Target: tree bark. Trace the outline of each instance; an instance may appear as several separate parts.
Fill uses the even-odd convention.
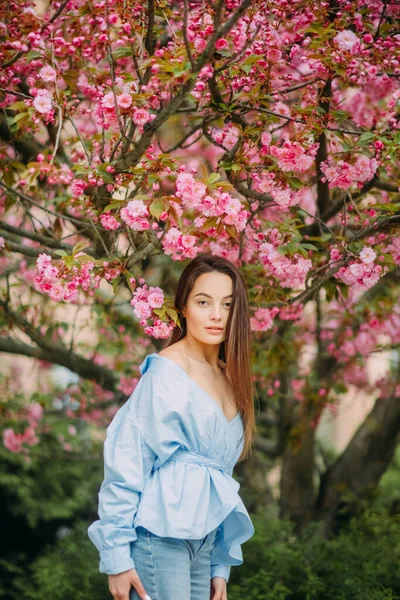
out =
[[[390,464],[396,447],[400,430],[400,398],[395,395],[384,399],[377,399],[373,408],[353,437],[346,449],[328,471],[322,476],[318,499],[316,506],[315,516],[324,523],[326,531],[334,529],[336,521],[338,509],[345,497],[353,495],[359,498],[364,496],[378,485],[380,479]]]

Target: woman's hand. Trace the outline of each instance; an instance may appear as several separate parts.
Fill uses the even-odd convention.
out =
[[[222,577],[212,577],[211,581],[210,600],[227,600],[227,584],[226,580]]]
[[[151,600],[150,596],[146,593],[136,569],[132,569],[116,575],[108,575],[109,589],[114,599],[115,600],[129,600],[129,596],[132,585],[133,586],[142,600]]]

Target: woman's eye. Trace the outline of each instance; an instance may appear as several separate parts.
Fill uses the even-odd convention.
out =
[[[207,301],[203,300],[201,300],[197,303],[201,304],[203,302],[207,303]]]

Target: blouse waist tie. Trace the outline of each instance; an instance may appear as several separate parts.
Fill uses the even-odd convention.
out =
[[[174,452],[165,462],[175,461],[179,462],[192,463],[206,466],[214,468],[222,471],[229,475],[228,469],[221,463],[216,460],[197,453],[192,452],[183,448],[180,448]]]

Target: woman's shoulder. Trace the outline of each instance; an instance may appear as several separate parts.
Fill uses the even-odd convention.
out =
[[[162,350],[158,353],[158,357],[165,358],[175,363],[182,369],[187,373],[189,373],[190,366],[188,357],[182,350],[177,347],[171,346],[173,347],[168,347]]]

